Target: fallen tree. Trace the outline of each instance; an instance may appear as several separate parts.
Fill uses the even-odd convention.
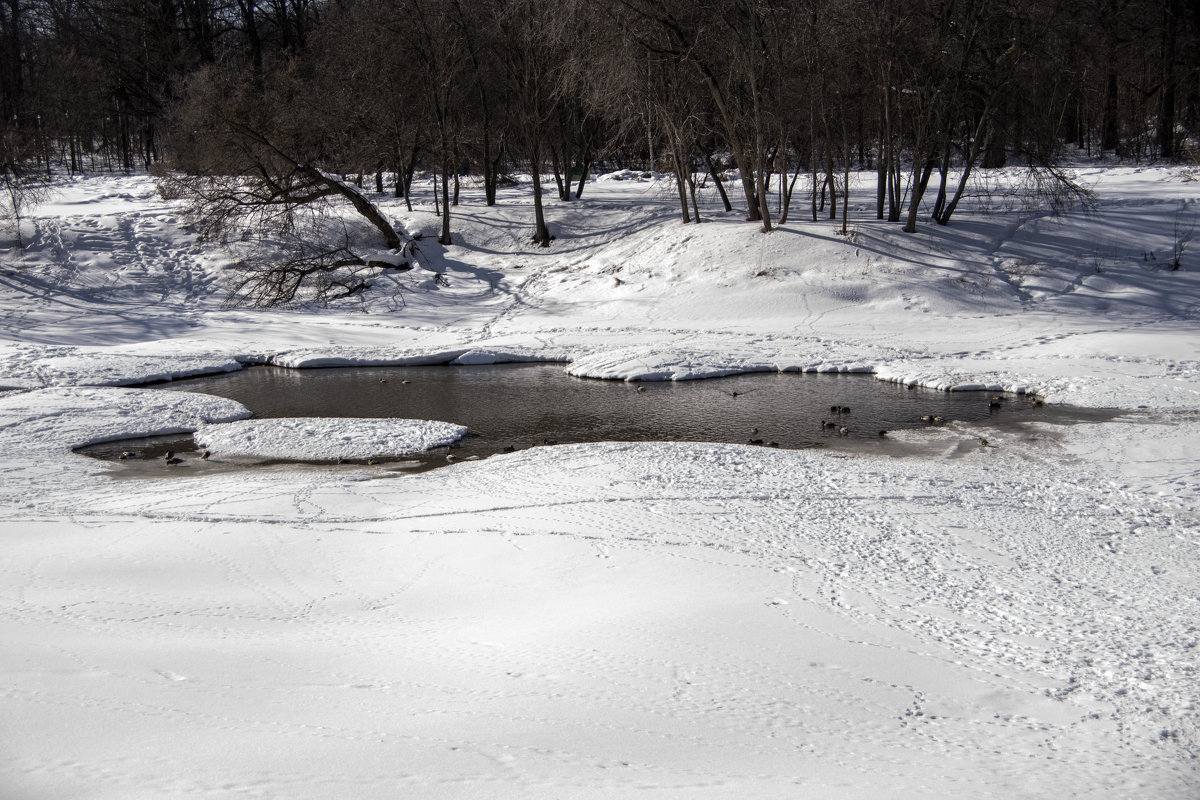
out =
[[[296,238],[289,248],[279,248],[276,257],[268,261],[242,261],[234,266],[234,275],[227,298],[229,304],[262,307],[288,305],[303,299],[330,302],[357,294],[370,288],[372,279],[387,270],[403,272],[412,268],[408,260],[393,260],[378,256],[365,257],[352,250],[346,242],[334,245],[317,245]]]
[[[365,290],[373,273],[409,269],[416,240],[400,231],[358,187],[321,164],[319,133],[311,118],[302,121],[286,99],[297,94],[296,76],[281,85],[260,86],[216,69],[192,87],[178,114],[176,145],[180,158],[157,176],[161,195],[180,202],[183,212],[202,238],[236,244],[244,253],[235,266],[229,302],[263,306],[285,305],[304,300],[326,302]],[[347,205],[373,237],[364,237],[342,214]]]

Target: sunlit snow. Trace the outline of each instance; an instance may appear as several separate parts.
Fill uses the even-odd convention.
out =
[[[923,225],[915,236],[873,219],[873,175],[855,176],[850,236],[794,207],[792,221],[766,237],[707,195],[704,225],[680,225],[670,185],[632,173],[590,184],[582,200],[547,206],[554,246],[531,248],[529,186],[506,188],[492,209],[470,183],[453,211],[454,247],[423,238],[411,272],[383,271],[368,291],[326,307],[262,311],[226,307],[223,277],[231,254],[194,236],[144,175],[64,179],[57,195],[24,221],[25,248],[0,254],[0,410],[0,798],[508,798],[1195,798],[1200,790],[1200,267],[1189,249],[1178,272],[1144,254],[1171,252],[1178,218],[1197,214],[1197,186],[1183,168],[1082,166],[1077,172],[1101,202],[1097,211],[995,210],[968,198],[950,226]],[[276,458],[294,444],[324,460],[359,456],[405,428],[399,421],[246,420],[247,409],[221,398],[115,385],[247,367],[483,363],[508,360],[554,360],[576,375],[626,380],[681,380],[760,370],[873,373],[875,379],[945,389],[969,387],[1122,412],[1114,422],[1000,428],[956,423],[904,433],[937,455],[906,458],[691,442],[543,446],[412,475],[366,465],[260,465],[230,473],[144,464],[133,472],[70,451],[89,442],[190,431],[219,453],[222,432]],[[384,196],[374,198],[411,230],[438,230],[431,197],[417,197],[414,212]],[[458,433],[452,406],[400,439],[424,447]]]

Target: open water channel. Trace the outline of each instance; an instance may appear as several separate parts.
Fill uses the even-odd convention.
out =
[[[930,427],[930,416],[953,422],[985,423],[988,428],[1012,428],[1036,420],[1059,423],[1112,418],[1112,413],[1034,405],[1028,397],[1008,395],[997,407],[990,392],[939,392],[878,381],[867,375],[756,373],[687,382],[622,382],[580,379],[566,375],[561,364],[538,363],[477,366],[363,367],[295,370],[275,367],[253,367],[235,372],[189,378],[152,385],[153,390],[200,392],[229,398],[245,404],[258,418],[299,417],[398,418],[441,420],[467,426],[470,432],[457,446],[395,459],[393,468],[418,470],[447,465],[449,455],[460,461],[533,446],[602,441],[699,441],[752,444],[785,448],[827,448],[881,451],[902,456],[918,450],[887,435],[901,430]],[[168,448],[185,457],[185,464],[204,469],[222,469],[219,452],[206,463],[192,455],[195,448],[190,435],[104,443],[79,450],[91,456],[115,460],[124,451],[134,451],[142,464],[161,458]],[[141,473],[137,464],[121,462]]]

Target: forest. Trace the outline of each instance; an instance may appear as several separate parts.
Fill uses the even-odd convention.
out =
[[[1029,168],[1033,187],[1067,203],[1079,192],[1061,166],[1081,156],[1129,161],[1194,161],[1200,120],[1200,0],[686,0],[0,0],[0,160],[12,214],[46,176],[109,170],[147,170],[166,177],[214,231],[235,220],[294,225],[293,209],[335,195],[354,204],[394,248],[401,242],[357,187],[406,199],[415,173],[434,173],[443,208],[442,243],[453,242],[449,207],[457,202],[462,175],[481,180],[488,205],[513,173],[532,175],[536,216],[533,240],[546,247],[553,238],[541,210],[544,196],[567,202],[580,198],[593,171],[626,166],[674,174],[682,221],[698,220],[697,182],[715,187],[728,210],[735,204],[766,231],[787,220],[798,178],[805,175],[804,214],[837,216],[851,169],[876,172],[875,215],[914,231],[922,213],[948,224],[974,170],[1016,165]]]

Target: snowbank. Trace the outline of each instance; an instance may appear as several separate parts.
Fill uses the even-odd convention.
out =
[[[466,352],[468,348],[445,350],[425,350],[400,347],[358,347],[354,348],[332,346],[327,347],[290,350],[274,354],[269,359],[269,364],[291,368],[317,368],[359,366],[414,366],[444,364],[451,362]]]
[[[749,355],[728,352],[720,353],[671,349],[667,350],[652,348],[619,348],[614,350],[583,355],[571,362],[567,369],[568,374],[578,377],[632,381],[685,381],[759,372],[807,372],[841,374],[874,372],[873,366],[858,362],[831,363],[823,361],[801,361],[778,358],[766,359]]]

